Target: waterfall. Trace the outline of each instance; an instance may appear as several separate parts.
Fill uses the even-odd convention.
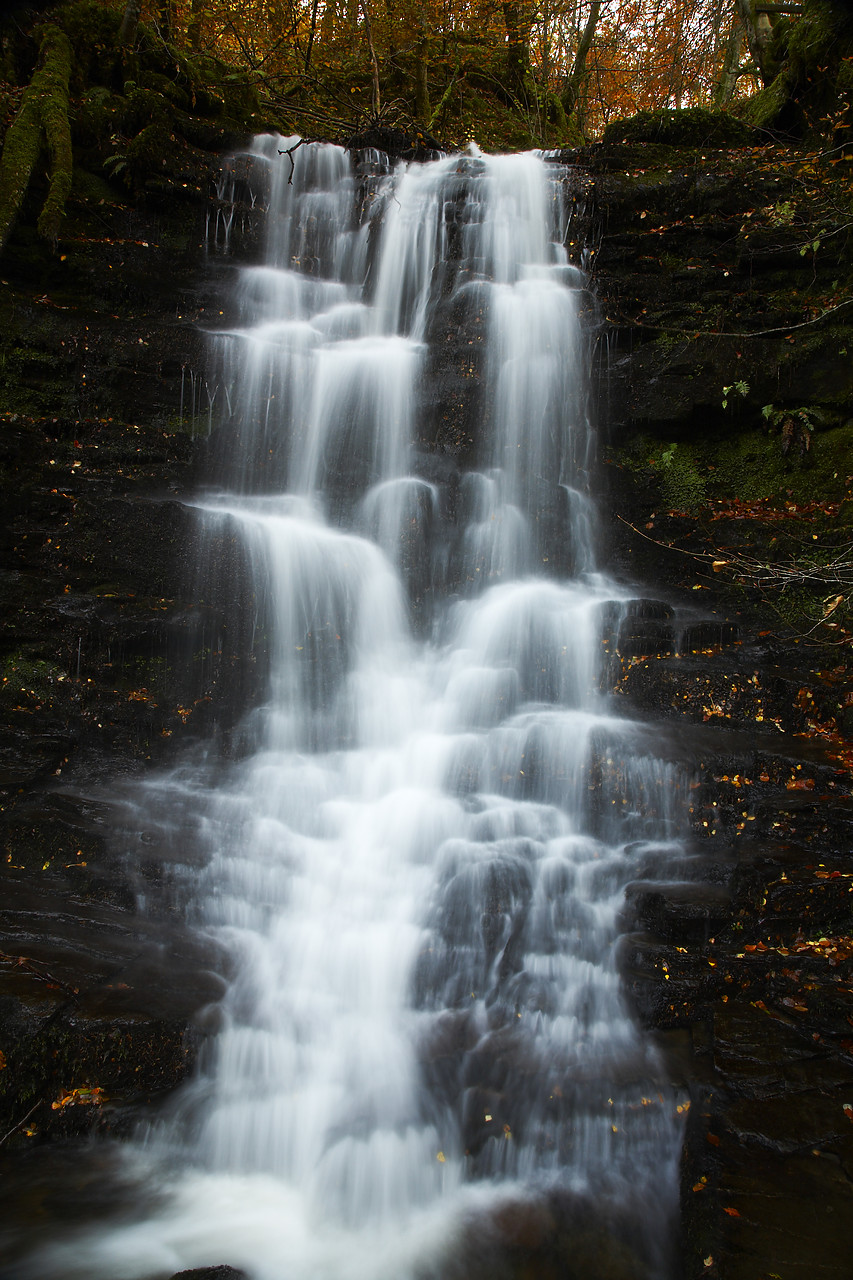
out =
[[[372,176],[331,145],[299,148],[292,184],[282,138],[262,138],[233,164],[267,205],[264,263],[237,269],[232,324],[210,335],[218,418],[214,482],[193,500],[205,529],[237,539],[250,577],[255,652],[266,675],[264,695],[244,713],[236,760],[195,755],[138,788],[137,804],[180,832],[185,854],[173,871],[177,898],[223,953],[226,987],[201,1069],[159,1121],[126,1146],[126,1174],[153,1188],[122,1221],[43,1244],[26,1274],[58,1280],[159,1280],[185,1268],[228,1263],[257,1280],[404,1280],[553,1275],[664,1280],[682,1121],[658,1053],[627,1008],[614,958],[627,882],[656,875],[683,849],[690,779],[644,725],[621,718],[609,699],[606,643],[635,598],[600,565],[587,375],[586,281],[566,256],[567,170],[537,155],[457,155]],[[463,468],[442,457],[442,432],[456,432]]]

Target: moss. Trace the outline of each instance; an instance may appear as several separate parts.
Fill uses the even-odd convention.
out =
[[[853,89],[853,60],[847,59],[840,64],[836,83],[839,92],[847,93]]]
[[[41,1102],[31,1130],[41,1134],[65,1137],[87,1132],[100,1123],[99,1105],[53,1108],[48,1104],[78,1088],[103,1088],[110,1099],[123,1095],[134,1096],[176,1086],[192,1066],[195,1049],[182,1020],[129,1019],[93,1016],[85,1012],[69,987],[54,1002],[53,1009],[34,993],[26,1003],[12,1005],[3,1001],[8,1026],[7,1069],[0,1078],[0,1109],[5,1127],[21,1118],[34,1103]],[[15,1136],[21,1146],[29,1140],[23,1134]]]
[[[758,129],[772,129],[780,127],[783,121],[785,112],[789,105],[793,78],[789,72],[783,72],[769,85],[760,90],[748,103],[743,112],[744,120]]]
[[[56,13],[56,18],[71,41],[75,57],[75,86],[81,92],[95,84],[116,88],[120,83],[120,65],[117,47],[117,37],[122,12],[108,7],[98,0],[77,0],[77,2],[65,5]]]
[[[72,57],[72,47],[67,35],[52,23],[44,28],[40,44],[40,65],[24,93],[20,109],[6,136],[0,166],[0,250],[4,246],[19,211],[42,147],[46,141],[51,161],[51,175],[48,193],[38,223],[39,233],[50,239],[56,238],[72,182],[72,154],[68,94]]]
[[[55,684],[66,679],[66,674],[58,666],[41,658],[35,658],[24,652],[10,655],[4,659],[0,668],[0,693],[4,701],[17,700],[21,694],[33,693],[45,702],[51,702]]]
[[[799,70],[809,71],[819,63],[834,62],[837,55],[840,35],[838,6],[829,4],[826,0],[810,0],[798,22],[792,26],[788,41],[788,51],[793,64]]]
[[[116,199],[116,193],[107,181],[100,175],[92,173],[78,165],[74,169],[73,192],[84,201],[110,203]]]
[[[139,78],[139,85],[141,89],[154,91],[161,97],[186,110],[192,106],[190,95],[179,83],[163,74],[156,72],[142,72]]]
[[[124,126],[127,103],[126,98],[101,85],[96,85],[81,96],[75,117],[75,136],[78,142],[85,146],[96,146],[103,145],[117,129]]]
[[[72,183],[73,161],[69,114],[68,87],[71,71],[72,49],[67,36],[56,28],[48,28],[48,33],[42,43],[42,50],[45,60],[41,90],[41,121],[51,160],[51,176],[49,190],[38,223],[38,231],[47,239],[56,240]]]
[[[4,246],[17,215],[41,150],[41,123],[38,102],[31,96],[25,95],[17,116],[6,136],[0,166],[0,251]]]
[[[173,149],[174,141],[167,124],[163,117],[159,117],[142,129],[127,145],[124,152],[128,175],[134,184],[141,185],[148,176],[158,171],[166,162],[166,155]]]
[[[827,0],[810,0],[797,23],[777,24],[779,32],[772,51],[774,61],[782,68],[772,82],[744,104],[739,113],[753,125],[798,137],[827,138],[842,123],[846,108],[843,98],[850,84],[849,60],[853,50],[853,22],[850,17],[842,14],[840,6]]]
[[[836,502],[844,499],[853,451],[853,421],[841,425],[813,431],[808,452],[783,451],[780,434],[770,432],[765,424],[728,435],[709,433],[701,445],[683,441],[666,445],[646,435],[639,435],[612,452],[613,462],[635,474],[645,484],[658,484],[661,502],[673,509],[696,512],[707,498],[735,498],[745,501],[760,500],[806,502],[814,500]],[[834,529],[843,529],[853,524],[853,503],[846,502],[838,514],[826,519]],[[818,513],[811,518],[819,523],[823,519]]]
[[[753,132],[748,125],[725,112],[716,112],[697,107],[677,110],[643,111],[628,119],[613,122],[605,129],[602,140],[605,144],[622,143],[655,143],[678,147],[735,147],[752,145],[755,140]]]
[[[672,445],[665,453],[665,463],[661,471],[661,497],[668,507],[681,511],[694,512],[699,508],[705,499],[707,470],[690,446],[682,444],[676,447]]]
[[[129,133],[139,132],[152,123],[167,121],[171,112],[170,103],[159,91],[149,88],[142,88],[135,84],[125,85],[127,91],[123,127]]]

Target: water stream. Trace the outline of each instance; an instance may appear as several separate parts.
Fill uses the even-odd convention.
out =
[[[292,185],[281,138],[264,138],[233,164],[267,207],[264,263],[236,270],[235,323],[210,336],[221,449],[211,489],[193,499],[206,529],[235,539],[250,575],[251,634],[266,693],[243,718],[230,764],[202,753],[139,788],[134,803],[182,841],[174,888],[193,920],[227,954],[228,983],[202,1069],[165,1116],[126,1148],[127,1172],[158,1191],[123,1222],[45,1245],[30,1264],[29,1276],[118,1280],[167,1277],[184,1268],[228,1262],[258,1280],[411,1280],[529,1275],[664,1280],[682,1122],[656,1050],[626,1008],[614,956],[626,883],[660,873],[683,847],[690,779],[645,726],[621,718],[608,697],[608,643],[634,597],[599,565],[593,432],[588,409],[585,277],[567,259],[567,170],[536,156],[487,157],[473,152],[366,178],[340,149],[315,145],[298,150]],[[460,472],[431,453],[433,382],[445,370],[461,381],[471,413],[470,465]]]

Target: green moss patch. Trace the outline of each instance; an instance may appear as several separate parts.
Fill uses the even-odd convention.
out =
[[[630,118],[611,122],[604,131],[603,140],[605,144],[623,143],[628,144],[652,143],[678,147],[692,147],[727,148],[754,145],[756,138],[753,129],[730,114],[697,107],[678,110],[643,111]]]
[[[0,250],[4,246],[19,210],[41,151],[46,148],[50,154],[51,172],[49,188],[38,222],[39,233],[49,239],[56,239],[72,181],[72,153],[68,93],[72,59],[72,47],[67,35],[58,27],[51,24],[44,29],[40,44],[40,64],[23,96],[19,112],[7,133],[0,162]]]

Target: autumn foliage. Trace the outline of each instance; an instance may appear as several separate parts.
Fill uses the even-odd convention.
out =
[[[642,112],[698,106],[739,111],[747,101],[762,98],[755,123],[783,131],[832,133],[846,120],[848,92],[853,86],[853,20],[842,0],[793,0],[775,7],[752,0],[410,0],[72,0],[46,6],[61,22],[65,10],[87,7],[94,18],[110,10],[126,70],[130,71],[141,33],[147,32],[180,61],[215,62],[224,77],[248,77],[266,117],[302,134],[338,140],[355,123],[399,124],[456,144],[473,135],[486,145],[571,145],[600,137],[607,124]],[[807,108],[792,112],[786,108],[790,99],[809,98]]]
[[[544,142],[594,136],[610,121],[643,110],[700,105],[719,106],[754,93],[761,82],[736,0],[497,0],[315,0],[145,0],[140,17],[157,28],[164,39],[250,72],[273,97],[289,99],[310,115],[310,105],[294,102],[306,88],[315,88],[317,113],[346,114],[342,92],[374,114],[405,114],[424,129],[435,130],[464,118],[473,95],[493,94],[525,117],[530,133]],[[119,10],[134,7],[134,0],[103,0]],[[329,103],[330,80],[335,81],[339,101]]]

